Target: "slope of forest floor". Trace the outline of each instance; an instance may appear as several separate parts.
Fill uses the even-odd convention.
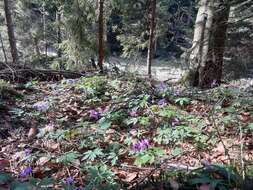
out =
[[[169,189],[194,189],[207,190],[212,187],[229,190],[241,184],[236,176],[253,175],[253,149],[253,87],[246,82],[244,86],[237,83],[224,85],[208,90],[191,89],[178,85],[171,85],[143,79],[128,75],[119,77],[113,76],[93,76],[76,79],[67,79],[57,82],[45,82],[31,81],[23,85],[11,86],[7,83],[0,84],[0,189],[17,189],[21,186],[25,189],[31,189],[35,186],[40,188],[34,189],[83,189],[119,189],[123,187],[141,189],[166,189],[166,180]],[[14,175],[18,181],[13,179],[8,173]],[[229,170],[226,165],[234,170]]]

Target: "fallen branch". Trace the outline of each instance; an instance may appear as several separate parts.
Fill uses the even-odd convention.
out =
[[[0,72],[0,79],[3,79],[7,81],[16,82],[24,82],[28,81],[32,79],[36,79],[41,81],[54,80],[60,80],[64,78],[69,79],[79,78],[83,76],[85,76],[84,73],[73,72],[71,71],[53,70],[33,69],[27,68],[23,68],[25,69],[16,69],[14,72],[6,69],[1,71]]]

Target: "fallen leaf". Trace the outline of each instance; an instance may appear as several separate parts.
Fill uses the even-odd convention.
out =
[[[170,180],[169,180],[171,188],[173,189],[171,190],[178,190],[180,187],[179,183],[176,181],[172,179]]]
[[[25,157],[26,155],[25,156],[25,151],[19,151],[21,152],[16,152],[13,156],[12,154],[12,159],[16,161],[20,159]]]
[[[9,166],[10,164],[11,163],[7,160],[3,159],[0,158],[0,170],[2,170]]]
[[[57,150],[60,146],[60,144],[55,142],[54,140],[48,140],[43,143],[44,147],[50,150]]]
[[[197,188],[199,189],[197,190],[210,190],[211,188],[209,184],[203,184]]]
[[[116,173],[119,178],[124,179],[125,179],[127,175],[125,171],[117,171]]]
[[[126,176],[126,180],[124,181],[128,182],[132,182],[136,177],[137,179],[138,173],[136,172],[132,172],[134,173],[130,173]]]
[[[55,130],[55,126],[53,124],[49,124],[47,125],[42,129],[44,133],[49,133],[54,131]]]
[[[38,131],[36,127],[34,127],[30,128],[30,129],[27,136],[28,136],[28,139],[32,139],[36,136]]]
[[[42,166],[46,164],[48,162],[49,162],[51,158],[49,157],[42,157],[35,163],[39,166]]]

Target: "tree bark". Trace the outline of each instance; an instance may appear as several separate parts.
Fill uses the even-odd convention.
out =
[[[223,58],[224,53],[228,21],[230,9],[229,5],[220,0],[201,0],[196,21],[194,33],[193,44],[191,51],[190,58],[190,75],[189,79],[191,80],[190,82],[193,86],[197,86],[203,88],[210,87],[214,84],[220,84],[222,76]]]
[[[147,65],[148,77],[151,78],[151,72],[152,60],[154,56],[154,52],[155,36],[156,19],[156,0],[151,0],[151,7],[150,22],[150,26],[149,39],[149,43],[147,59]]]
[[[15,33],[14,30],[14,26],[11,13],[10,7],[9,0],[4,0],[4,8],[6,20],[8,34],[10,46],[12,58],[13,63],[16,64],[18,63],[18,53],[16,43]]]
[[[47,44],[47,33],[46,29],[47,31],[46,20],[46,13],[45,4],[43,4],[43,17],[42,15],[43,23],[43,31],[44,45],[44,49],[45,53],[44,51],[46,58],[47,60],[47,53],[48,49]]]
[[[98,65],[100,69],[101,72],[103,72],[104,53],[104,0],[99,0],[99,5],[98,10],[99,8],[98,17]]]
[[[59,47],[62,42],[62,38],[61,25],[61,12],[58,10],[56,14],[57,26],[57,38],[58,48],[57,52],[58,58],[61,58],[62,56],[62,52],[60,48]]]
[[[8,61],[5,49],[2,37],[1,32],[0,35],[0,41],[3,53],[4,57],[5,64],[7,65],[8,63]]]

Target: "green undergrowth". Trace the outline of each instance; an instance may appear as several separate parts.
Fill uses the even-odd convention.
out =
[[[119,77],[113,76],[91,76],[73,80],[68,78],[57,83],[42,83],[34,81],[27,83],[26,87],[37,89],[31,93],[25,92],[24,100],[17,100],[17,104],[11,110],[12,117],[18,119],[37,132],[31,136],[29,131],[18,128],[14,131],[12,136],[20,145],[14,144],[12,150],[5,153],[6,157],[15,163],[14,178],[10,179],[1,175],[0,179],[6,179],[2,183],[8,187],[11,183],[14,190],[20,185],[35,186],[39,189],[54,188],[59,187],[65,189],[117,189],[132,186],[137,189],[146,185],[151,185],[152,180],[147,172],[143,172],[143,168],[157,168],[155,178],[156,184],[172,185],[172,179],[182,188],[187,187],[194,189],[207,185],[213,189],[228,190],[235,187],[242,187],[243,177],[252,175],[250,152],[251,148],[250,139],[252,138],[253,128],[252,118],[253,110],[252,94],[248,91],[228,86],[222,86],[207,90],[189,89],[127,75]],[[203,160],[212,163],[204,168],[191,172],[183,172],[181,177],[178,172],[161,172],[168,163],[182,164],[186,166],[200,167]],[[224,166],[220,167],[214,165],[222,163],[234,169],[231,170]],[[15,176],[26,182],[21,184],[15,180]],[[53,177],[52,181],[46,177]],[[6,170],[11,170],[7,165]],[[29,141],[23,138],[29,137]],[[244,142],[241,146],[239,142]]]

